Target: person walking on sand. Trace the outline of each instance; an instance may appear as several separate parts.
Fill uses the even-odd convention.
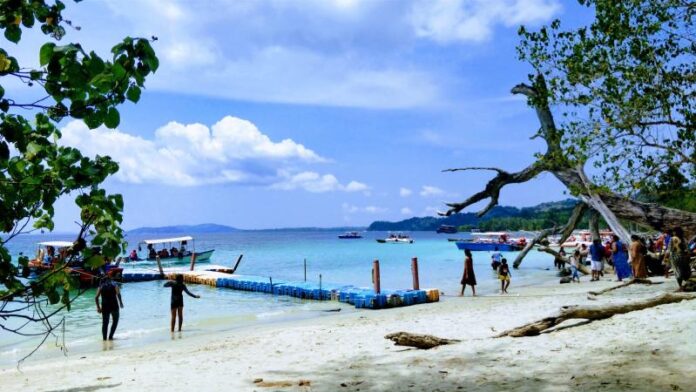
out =
[[[107,334],[109,323],[109,318],[112,317],[112,322],[111,329],[108,335],[108,340],[113,340],[115,331],[118,325],[119,317],[119,309],[124,307],[119,288],[111,279],[110,277],[105,275],[102,278],[96,293],[95,299],[97,310],[102,316],[102,332],[103,340],[107,341]],[[101,307],[99,300],[101,296]]]
[[[617,276],[617,280],[620,282],[625,278],[629,278],[631,275],[631,270],[628,264],[628,256],[625,245],[623,243],[619,238],[618,235],[613,235],[612,251],[614,266],[615,271]]]
[[[462,288],[459,296],[464,296],[464,293],[466,285],[470,285],[472,289],[473,296],[477,296],[476,295],[475,287],[477,283],[473,266],[473,261],[471,252],[468,248],[464,250],[465,256],[464,269],[463,276],[461,280]]]
[[[673,271],[679,287],[678,291],[683,291],[683,281],[688,280],[691,276],[691,272],[690,259],[688,253],[683,231],[679,226],[673,230],[673,235],[671,238],[668,252]]]
[[[175,325],[178,313],[178,331],[181,332],[183,320],[183,308],[184,304],[183,297],[183,292],[194,298],[200,298],[200,295],[193,294],[189,291],[184,283],[182,274],[177,274],[175,280],[176,281],[169,281],[164,284],[164,287],[171,287],[171,332],[174,332]]]
[[[591,266],[592,276],[591,281],[599,281],[600,277],[600,273],[603,268],[604,248],[601,243],[600,239],[594,239],[589,249],[590,253],[591,261]]]
[[[647,252],[646,246],[641,242],[640,237],[634,234],[631,237],[632,242],[629,249],[632,270],[634,279],[643,279],[647,278],[648,274],[646,264],[645,256]]]
[[[507,259],[503,257],[501,264],[498,268],[498,277],[501,282],[501,293],[507,294],[507,288],[509,287],[511,279],[511,275],[509,267],[507,263]]]
[[[579,249],[576,249],[573,254],[570,258],[571,278],[573,282],[577,281],[577,283],[580,283],[579,275],[578,271],[581,260],[581,254]]]

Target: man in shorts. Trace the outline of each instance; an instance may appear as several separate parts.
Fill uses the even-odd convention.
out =
[[[599,239],[594,239],[590,247],[589,251],[591,259],[591,270],[592,276],[591,281],[598,281],[600,277],[601,273],[603,269],[604,249]]]

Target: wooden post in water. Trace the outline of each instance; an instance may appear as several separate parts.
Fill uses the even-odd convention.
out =
[[[411,266],[413,282],[413,289],[415,290],[419,290],[419,284],[418,265],[418,261],[417,257],[413,257],[411,261]]]
[[[379,260],[374,260],[373,265],[373,284],[375,293],[379,294],[381,292],[380,287],[380,277]]]
[[[271,294],[275,293],[274,292],[273,287],[273,282],[272,277],[269,277],[271,290]]]
[[[192,252],[191,256],[191,260],[190,271],[194,271],[196,256],[195,252]]]
[[[307,279],[307,266],[306,257],[304,260],[304,280],[306,283]]]
[[[159,256],[156,256],[156,261],[158,266],[159,272],[161,276],[164,276],[163,269],[162,264],[161,266],[161,261]]]
[[[321,293],[322,285],[322,274],[319,274],[319,289]],[[321,294],[320,295],[321,297]]]

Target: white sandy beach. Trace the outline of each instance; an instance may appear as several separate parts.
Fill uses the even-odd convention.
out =
[[[459,297],[445,296],[440,303],[379,311],[366,310],[307,320],[267,325],[213,335],[186,337],[186,331],[172,335],[174,340],[138,348],[119,349],[117,340],[111,350],[31,362],[22,366],[20,373],[14,366],[0,370],[4,391],[87,391],[110,390],[227,391],[442,391],[470,390],[483,391],[512,390],[545,391],[567,391],[624,390],[643,391],[694,390],[696,383],[696,300],[661,306],[534,337],[520,338],[493,338],[494,333],[551,315],[562,305],[603,304],[649,297],[676,288],[674,280],[652,279],[664,283],[650,286],[634,285],[605,294],[593,301],[587,300],[587,291],[615,285],[609,280],[560,285],[554,281],[542,286],[523,288],[512,286],[507,296]],[[398,331],[432,334],[440,337],[460,339],[461,343],[424,350],[394,346],[384,335]]]

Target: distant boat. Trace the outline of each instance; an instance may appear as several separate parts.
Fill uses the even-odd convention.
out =
[[[29,261],[23,273],[24,277],[29,277],[33,276],[38,277],[61,266],[65,266],[70,275],[77,278],[81,287],[95,287],[100,283],[100,278],[104,275],[108,276],[115,281],[121,281],[123,268],[118,265],[107,262],[102,267],[94,269],[89,267],[84,264],[84,260],[80,257],[74,257],[69,256],[70,249],[73,245],[73,242],[65,241],[47,241],[38,243],[39,247],[36,258]]]
[[[408,235],[401,233],[397,233],[395,234],[390,234],[387,238],[383,239],[377,239],[378,244],[379,243],[393,243],[397,244],[402,243],[407,243],[409,244],[414,242],[414,240]]]
[[[357,232],[353,231],[351,232],[347,232],[338,236],[339,239],[359,239],[363,237]]]
[[[144,240],[141,244],[143,243],[147,245],[148,254],[145,260],[150,261],[154,261],[159,257],[161,261],[181,263],[190,263],[192,255],[195,255],[196,262],[209,262],[214,250],[214,249],[196,252],[195,249],[195,240],[190,236],[184,236],[182,237]],[[192,243],[192,251],[185,249],[190,240]],[[164,245],[159,251],[155,249],[155,245]],[[179,247],[171,246],[178,243]]]
[[[484,233],[478,233],[476,237],[470,240],[457,241],[456,244],[457,248],[461,250],[480,251],[493,251],[497,249],[499,251],[517,251],[523,249],[526,244],[526,238],[514,239],[509,238],[508,234],[504,232],[486,232]]]
[[[435,231],[438,233],[457,233],[458,229],[454,226],[446,225],[442,225]]]

